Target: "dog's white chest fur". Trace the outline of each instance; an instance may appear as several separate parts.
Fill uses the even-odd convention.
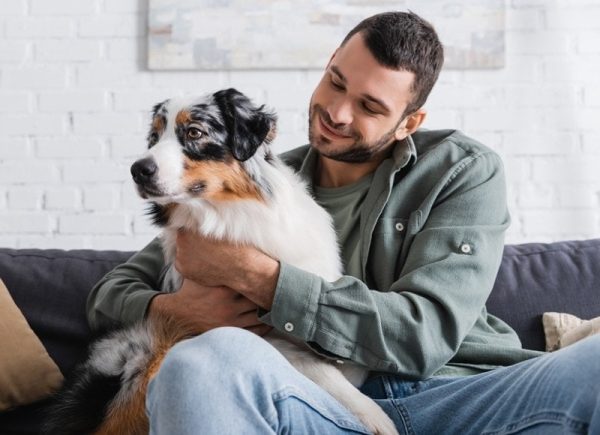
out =
[[[260,160],[261,172],[274,189],[271,197],[262,202],[251,200],[218,203],[195,199],[177,205],[171,215],[168,226],[161,235],[166,262],[173,264],[174,259],[177,230],[183,228],[218,239],[223,239],[234,243],[254,246],[271,257],[317,275],[328,281],[335,281],[343,274],[335,232],[330,215],[316,203],[307,192],[306,186],[297,175],[279,161],[268,163]],[[165,290],[174,291],[180,287],[180,279],[176,271],[172,267]]]

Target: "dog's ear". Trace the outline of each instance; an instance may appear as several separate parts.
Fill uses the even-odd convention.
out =
[[[165,107],[170,100],[168,99],[165,100],[154,105],[151,112],[152,116],[164,115]]]
[[[240,161],[244,161],[252,157],[260,145],[273,139],[276,122],[276,116],[272,113],[266,111],[263,106],[257,107],[243,94],[232,88],[220,91],[214,94],[214,98],[222,114],[226,129],[228,133],[228,145],[234,157]]]

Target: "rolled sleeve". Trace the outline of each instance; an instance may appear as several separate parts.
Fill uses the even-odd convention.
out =
[[[129,324],[133,324],[144,319],[149,305],[153,297],[159,294],[160,283],[165,264],[160,239],[154,239],[150,244],[134,255],[125,263],[118,266],[103,277],[90,292],[87,301],[87,318],[91,329],[98,332]]]
[[[315,320],[317,315],[321,283],[319,277],[281,261],[279,277],[271,310],[264,319],[270,324],[277,329],[306,341],[311,341],[315,331]]]

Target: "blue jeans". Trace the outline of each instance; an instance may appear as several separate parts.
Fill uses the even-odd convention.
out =
[[[358,420],[324,391],[300,374],[269,344],[257,336],[239,328],[218,328],[195,338],[181,342],[169,351],[157,375],[150,383],[146,403],[152,434],[335,434],[368,433]],[[511,366],[468,377],[438,377],[419,382],[405,381],[394,375],[373,374],[362,387],[362,391],[374,399],[391,416],[401,434],[544,434],[585,433],[600,434],[600,336],[595,336],[559,351]]]

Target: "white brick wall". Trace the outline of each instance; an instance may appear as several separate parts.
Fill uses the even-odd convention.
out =
[[[322,72],[318,71],[185,71],[155,72],[145,69],[146,0],[0,0],[0,246],[56,248],[140,249],[156,232],[145,217],[143,203],[137,198],[129,178],[129,165],[143,150],[150,106],[172,95],[209,92],[232,85],[278,111],[281,129],[275,149],[282,151],[306,142],[307,102]],[[459,128],[497,150],[504,159],[508,179],[509,203],[513,219],[507,242],[540,241],[600,237],[600,0],[507,0],[506,67],[494,70],[444,71],[429,101],[426,128]]]

